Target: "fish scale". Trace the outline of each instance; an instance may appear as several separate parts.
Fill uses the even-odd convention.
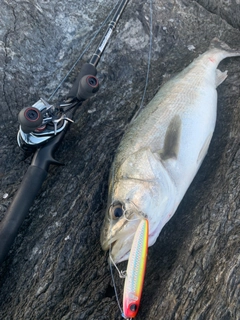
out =
[[[104,250],[108,250],[112,243],[111,255],[115,263],[128,259],[131,246],[138,225],[136,221],[139,216],[147,218],[149,222],[149,246],[154,244],[162,228],[173,215],[197,172],[207,152],[215,128],[217,109],[217,94],[216,87],[222,83],[227,76],[227,72],[222,72],[216,68],[220,61],[228,57],[240,55],[240,51],[233,50],[224,43],[215,38],[212,42],[209,49],[195,60],[186,68],[175,77],[163,85],[155,96],[132,122],[123,137],[118,148],[111,168],[109,180],[108,206],[101,233],[101,245]],[[116,206],[122,206],[128,221],[124,220],[124,215],[115,217],[114,212]]]

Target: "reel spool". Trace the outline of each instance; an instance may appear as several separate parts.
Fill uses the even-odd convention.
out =
[[[42,99],[41,99],[33,105],[34,106],[23,108],[18,115],[18,119],[20,126],[17,137],[18,145],[26,151],[27,149],[32,150],[37,148],[46,142],[52,137],[56,135],[62,131],[66,126],[68,121],[73,121],[67,117],[60,109],[50,105]],[[68,106],[69,104],[64,105]]]
[[[42,99],[36,102],[33,106],[24,108],[19,112],[18,119],[20,126],[17,137],[18,145],[25,150],[29,148],[31,150],[38,147],[49,140],[49,139],[62,131],[66,126],[68,121],[73,122],[72,120],[67,117],[63,110],[66,107],[70,108],[80,106],[82,102],[94,95],[99,89],[99,81],[95,76],[97,72],[96,68],[88,63],[85,63],[82,68],[64,103],[57,108],[49,104],[49,103]]]

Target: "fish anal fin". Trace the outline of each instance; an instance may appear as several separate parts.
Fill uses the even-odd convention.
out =
[[[162,160],[166,160],[172,158],[177,158],[179,150],[180,139],[181,135],[181,129],[182,123],[181,119],[179,115],[175,115],[170,122],[165,135],[163,148],[159,153],[160,156]]]
[[[207,153],[209,146],[210,143],[212,138],[212,133],[210,133],[206,139],[200,151],[197,159],[197,163],[200,163],[201,164]]]
[[[227,71],[228,73],[227,69],[225,72],[223,72],[218,69],[216,69],[216,87],[220,85],[227,77]]]

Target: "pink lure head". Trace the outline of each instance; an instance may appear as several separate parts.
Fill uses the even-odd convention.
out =
[[[140,298],[142,297],[138,297],[137,300],[126,299],[124,302],[124,309],[123,307],[124,312],[124,316],[131,319],[131,318],[135,318],[138,312],[138,311],[140,304]]]

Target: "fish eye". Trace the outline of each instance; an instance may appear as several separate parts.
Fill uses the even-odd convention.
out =
[[[111,218],[116,219],[120,218],[123,214],[123,208],[121,204],[118,204],[111,206],[110,210],[110,214]]]

